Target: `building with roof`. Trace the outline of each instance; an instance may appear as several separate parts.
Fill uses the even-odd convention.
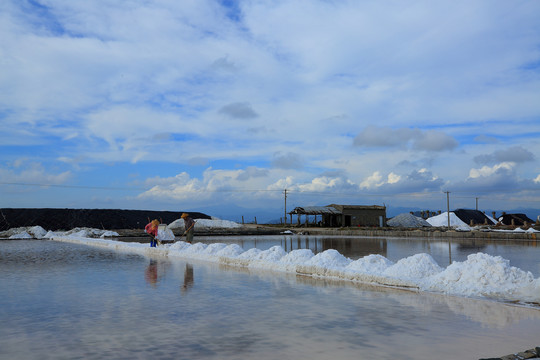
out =
[[[308,222],[309,216],[314,216],[315,220],[314,222],[319,224],[324,227],[346,227],[369,226],[381,227],[386,226],[386,207],[374,205],[369,206],[365,205],[346,205],[333,204],[325,206],[311,206],[297,207],[290,212],[291,220],[292,225],[292,216],[297,214],[297,224],[301,225],[301,216],[305,215],[305,221],[306,227]],[[320,222],[316,221],[319,214],[321,218]]]

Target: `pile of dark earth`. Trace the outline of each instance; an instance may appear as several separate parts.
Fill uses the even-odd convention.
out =
[[[142,229],[151,219],[157,219],[164,223],[169,224],[174,221],[179,219],[183,211],[119,210],[121,209],[84,209],[30,208],[2,208],[0,211],[0,232],[13,228],[35,226],[39,225],[45,229],[53,231],[64,230],[69,230],[78,227],[84,227],[108,230],[123,229]],[[211,219],[211,217],[203,213],[197,212],[188,212],[193,219]]]
[[[531,349],[518,353],[495,358],[484,358],[478,360],[520,360],[527,359],[529,360],[540,359],[540,347],[536,347],[535,349]]]

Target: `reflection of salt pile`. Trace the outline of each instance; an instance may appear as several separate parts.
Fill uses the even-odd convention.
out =
[[[431,224],[425,220],[419,217],[413,215],[409,213],[405,213],[398,215],[387,221],[387,225],[394,227],[407,227],[411,228],[416,227],[431,227]]]

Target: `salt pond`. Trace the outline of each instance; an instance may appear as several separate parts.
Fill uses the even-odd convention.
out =
[[[116,245],[102,248],[74,243],[20,240],[0,242],[0,324],[0,358],[97,358],[260,359],[350,359],[447,359],[498,356],[536,346],[540,329],[540,310],[507,305],[498,302],[381,287],[322,277],[310,277],[254,266],[240,267],[209,261],[195,252],[227,247],[204,244],[192,247],[192,255],[166,256],[144,244],[123,244],[107,240],[89,239],[89,242],[107,241]],[[180,243],[174,246],[188,250],[188,246]]]

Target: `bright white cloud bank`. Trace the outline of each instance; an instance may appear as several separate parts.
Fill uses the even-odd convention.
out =
[[[531,1],[419,2],[394,3],[355,1],[249,1],[228,2],[213,0],[171,2],[93,1],[89,3],[63,0],[25,1],[7,0],[0,3],[0,51],[3,70],[0,74],[0,146],[0,189],[8,207],[63,207],[174,208],[181,206],[197,209],[215,205],[260,208],[281,206],[281,190],[324,193],[323,197],[298,196],[296,205],[343,202],[441,208],[446,203],[441,191],[459,193],[454,206],[472,206],[475,197],[482,196],[485,206],[504,210],[510,207],[539,207],[540,61],[540,3]],[[68,192],[60,187],[24,187],[23,183],[92,187]]]

